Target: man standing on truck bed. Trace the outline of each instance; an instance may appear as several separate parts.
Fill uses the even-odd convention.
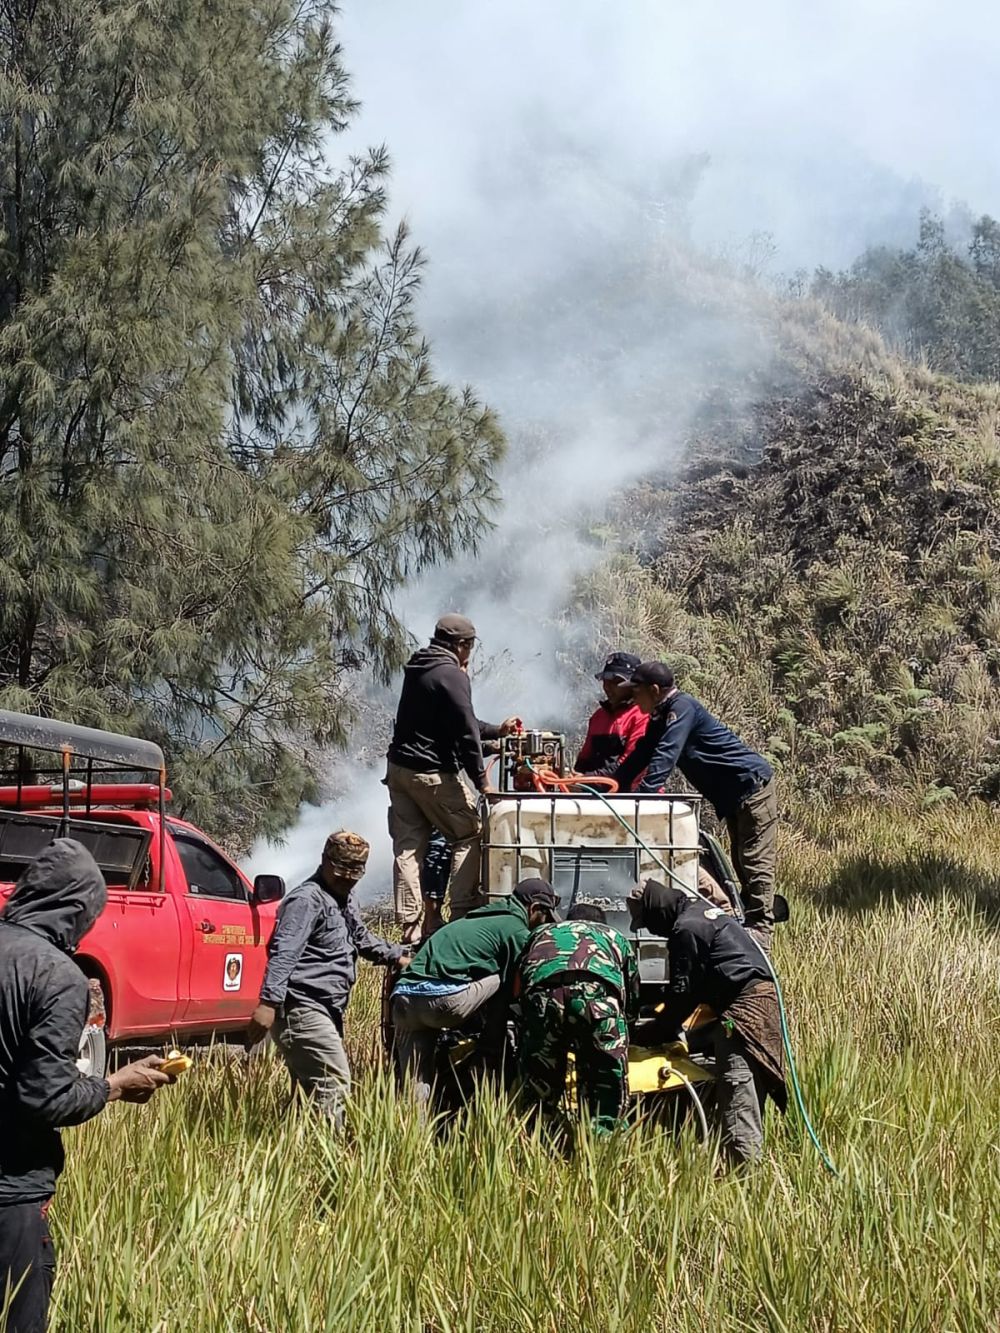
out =
[[[464,771],[476,793],[488,791],[481,740],[498,738],[511,732],[517,720],[512,717],[496,727],[478,721],[473,710],[470,684],[466,669],[477,636],[474,624],[462,615],[445,615],[438,620],[430,645],[414,654],[404,669],[404,680],[388,754],[389,826],[394,855],[393,889],[396,915],[403,928],[403,943],[414,943],[420,938],[423,906],[419,871],[433,831],[437,828],[453,846],[449,889],[452,919],[459,919],[478,904],[481,822],[475,797],[458,775]]]
[[[754,932],[763,947],[769,950],[774,921],[773,910],[776,858],[777,802],[773,770],[763,757],[751,749],[690,695],[677,690],[672,670],[663,663],[642,663],[631,676],[637,703],[650,719],[644,736],[627,759],[610,771],[622,790],[628,790],[638,778],[638,792],[660,792],[676,767],[699,793],[711,802],[720,818],[727,822],[733,861],[742,889],[746,927]]]
[[[69,956],[100,915],[107,899],[105,881],[91,854],[76,840],[60,839],[50,844],[22,874],[0,918],[0,1312],[15,1289],[7,1311],[6,1333],[41,1333],[45,1329],[56,1260],[48,1227],[49,1206],[65,1159],[58,1129],[88,1121],[114,1100],[144,1102],[172,1078],[158,1070],[163,1061],[155,1056],[125,1066],[106,1078],[86,1076],[76,1066],[89,1003],[88,981]]]
[[[409,962],[404,949],[373,935],[360,920],[352,893],[366,869],[370,845],[358,835],[341,829],[327,838],[318,870],[283,899],[268,950],[268,962],[258,1006],[251,1019],[247,1040],[251,1045],[270,1031],[292,1076],[336,1125],[342,1124],[344,1103],[351,1086],[351,1074],[343,1042],[343,1018],[355,980],[357,956],[384,966]]]
[[[631,678],[641,661],[637,656],[622,652],[611,653],[596,678],[602,682],[605,698],[590,718],[586,737],[574,767],[577,772],[588,775],[605,775],[629,756],[645,732],[648,718],[635,702]]]

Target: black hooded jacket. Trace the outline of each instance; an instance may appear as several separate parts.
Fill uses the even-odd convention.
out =
[[[642,902],[642,924],[653,934],[666,937],[668,944],[670,1000],[664,1019],[665,1024],[681,1023],[700,1003],[705,1003],[721,1016],[748,986],[771,979],[769,970],[760,952],[741,925],[719,908],[690,898],[678,889],[649,880],[644,887]]]
[[[88,1008],[88,983],[69,955],[97,919],[106,902],[106,887],[98,866],[83,845],[69,838],[53,842],[22,875],[0,919],[0,1206],[43,1200],[52,1195],[64,1159],[58,1127],[80,1124],[97,1114],[106,1104],[110,1090],[106,1079],[83,1076],[75,1066]]]
[[[404,669],[404,679],[388,756],[391,762],[409,770],[424,773],[456,773],[464,769],[476,789],[481,791],[486,781],[481,740],[499,737],[499,728],[478,721],[473,710],[469,677],[460,666],[457,655],[446,646],[433,643],[415,653]]]

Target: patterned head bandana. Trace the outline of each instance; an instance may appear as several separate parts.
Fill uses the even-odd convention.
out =
[[[323,859],[334,873],[346,879],[360,880],[365,872],[370,849],[367,841],[355,833],[343,829],[329,835],[324,846]]]

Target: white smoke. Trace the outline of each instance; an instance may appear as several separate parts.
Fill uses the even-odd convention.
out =
[[[363,902],[386,903],[391,896],[391,850],[387,835],[387,800],[385,787],[379,784],[385,769],[357,767],[338,761],[332,775],[335,787],[343,783],[343,793],[328,806],[304,806],[298,822],[283,844],[272,844],[263,840],[256,845],[242,866],[250,877],[260,873],[281,874],[289,887],[307,878],[317,868],[326,836],[338,828],[348,828],[369,840],[371,851],[366,875],[358,891]]]
[[[494,268],[500,278],[530,250],[537,272],[559,261],[560,249],[534,199],[540,148],[560,138],[586,145],[604,181],[654,186],[665,164],[701,153],[711,160],[696,195],[692,226],[702,244],[733,244],[760,230],[774,234],[780,267],[847,264],[869,243],[895,243],[910,235],[918,205],[964,198],[978,211],[1000,212],[1000,144],[994,130],[1000,110],[1000,12],[987,0],[956,0],[945,10],[934,0],[761,0],[749,5],[722,0],[686,5],[640,0],[610,5],[606,0],[463,0],[462,5],[433,0],[343,0],[341,32],[363,111],[355,136],[359,143],[386,141],[395,161],[393,196],[439,267]],[[518,213],[535,220],[514,254],[492,252],[488,240]],[[513,154],[520,160],[519,186],[498,192],[493,165]]]

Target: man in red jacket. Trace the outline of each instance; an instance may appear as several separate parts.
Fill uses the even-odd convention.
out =
[[[610,654],[596,678],[602,681],[605,697],[590,719],[586,739],[577,759],[576,771],[590,775],[606,774],[629,756],[645,732],[649,717],[634,703],[631,676],[639,664],[639,658],[623,651]]]

